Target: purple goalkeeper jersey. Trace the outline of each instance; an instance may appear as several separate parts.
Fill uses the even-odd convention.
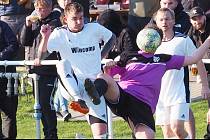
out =
[[[175,69],[180,70],[184,62],[184,56],[181,56],[173,55],[169,61],[165,62],[153,63],[149,63],[133,62],[131,63],[126,65],[126,67],[122,67],[116,66],[110,69],[110,75],[115,76],[113,75],[118,74],[120,75],[120,79],[118,83],[121,88],[129,94],[142,101],[149,105],[151,108],[154,114],[155,110],[158,100],[160,92],[161,84],[161,80],[166,70]],[[155,56],[152,54],[147,54],[139,51],[139,55],[140,54],[147,58]]]

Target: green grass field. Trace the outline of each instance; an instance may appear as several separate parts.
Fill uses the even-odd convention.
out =
[[[33,110],[34,100],[32,95],[28,96],[24,96],[19,98],[19,104],[17,118],[18,135],[17,139],[25,139],[29,138],[32,139],[36,138],[36,132],[35,127],[36,127],[35,123],[35,119],[33,117]],[[90,128],[86,121],[74,121],[66,122],[58,121],[58,135],[59,139],[71,138],[75,138],[75,134],[77,133],[81,133],[83,135],[87,138],[92,138],[92,134],[91,133]],[[192,103],[192,108],[195,116],[196,122],[196,138],[202,138],[206,131],[206,122],[207,102],[205,101],[198,101],[200,102],[196,102]],[[119,139],[123,138],[128,139],[132,138],[131,137],[131,132],[127,124],[122,120],[118,120],[113,122],[113,128],[114,138]],[[157,127],[156,139],[157,138],[163,138],[162,134],[159,127]],[[42,137],[43,139],[43,135],[42,133]]]

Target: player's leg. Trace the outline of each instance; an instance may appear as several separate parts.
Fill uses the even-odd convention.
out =
[[[170,122],[171,128],[173,132],[176,136],[178,138],[182,139],[189,138],[189,136],[186,130],[185,131],[184,123],[187,121],[189,121],[189,104],[187,103],[181,103],[183,104],[178,104],[171,107],[171,113],[174,115],[171,115]]]
[[[171,129],[170,124],[170,116],[171,112],[170,111],[170,107],[167,107],[160,105],[162,103],[159,101],[156,108],[156,114],[155,112],[156,119],[155,121],[156,125],[161,126],[162,132],[165,139],[172,138],[176,137]]]
[[[90,111],[89,110],[85,102],[82,98],[81,95],[81,91],[78,85],[79,83],[78,79],[76,77],[73,72],[70,62],[67,60],[62,60],[56,65],[57,69],[57,71],[59,78],[60,89],[61,88],[63,87],[67,92],[61,92],[62,96],[66,99],[69,100],[73,98],[74,100],[69,105],[70,108],[81,113],[86,114]]]
[[[91,129],[94,139],[106,139],[108,138],[107,129],[107,123],[103,120],[98,118],[91,115],[89,115],[89,120],[91,128]]]
[[[94,81],[94,83],[87,79],[85,81],[85,85],[88,95],[91,96],[98,97],[96,98],[103,96],[108,100],[112,102],[116,102],[119,98],[120,93],[119,92],[119,88],[116,82],[112,77],[106,74],[100,74],[96,77],[98,78]]]
[[[190,110],[189,115],[189,121],[185,122],[185,126],[187,133],[188,131],[189,136],[191,139],[195,139],[196,135],[195,124],[195,120],[194,115],[191,109],[190,107],[190,109],[189,112]]]
[[[152,129],[145,125],[141,124],[136,128],[136,131],[135,136],[138,140],[138,138],[145,139],[154,139],[155,137],[155,133]]]
[[[161,125],[162,132],[164,137],[164,139],[171,139],[176,138],[176,136],[173,132],[170,125]]]
[[[100,104],[97,105],[93,104],[93,103],[87,94],[85,94],[84,93],[83,98],[86,102],[87,105],[89,109],[89,113],[86,116],[87,119],[91,127],[92,133],[94,138],[100,139],[104,139],[107,138],[107,119],[108,121],[107,114],[107,110],[105,101],[103,96],[99,99],[101,100]]]

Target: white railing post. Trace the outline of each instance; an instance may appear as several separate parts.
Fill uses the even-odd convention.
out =
[[[33,79],[34,83],[34,88],[35,92],[34,90],[35,95],[33,96],[35,96],[34,111],[34,117],[36,121],[36,137],[37,139],[41,139],[41,134],[40,125],[41,115],[42,117],[41,111],[41,107],[39,101],[39,91],[38,84],[39,76],[36,74],[29,74],[28,76]]]
[[[112,113],[109,107],[107,105],[107,109],[108,121],[108,139],[113,139],[113,134],[112,121]]]

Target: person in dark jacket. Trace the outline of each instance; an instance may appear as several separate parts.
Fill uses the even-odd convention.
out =
[[[37,57],[47,60],[56,60],[57,56],[55,52],[50,54],[46,54],[43,56],[37,56],[38,52],[38,46],[41,41],[41,37],[40,30],[42,25],[46,25],[46,24],[50,25],[52,29],[61,26],[60,18],[59,18],[58,14],[53,12],[52,9],[52,1],[50,0],[36,0],[34,4],[34,5],[38,18],[35,16],[31,15],[27,17],[26,18],[26,22],[23,28],[21,35],[21,41],[24,46],[32,46],[30,49],[29,60],[33,60]],[[53,98],[52,98],[55,86],[54,88],[57,74],[56,67],[54,66],[36,66],[34,67],[29,67],[29,72],[31,73],[35,73],[39,75],[39,94],[42,116],[43,129],[45,138],[57,138],[57,122],[55,110],[53,108]]]
[[[185,13],[186,12],[189,12],[192,8],[198,5],[198,0],[181,0],[182,4],[184,8]]]
[[[17,109],[18,103],[18,96],[14,94],[14,88],[11,89],[12,92],[7,94],[7,78],[4,78],[0,77],[0,83],[1,87],[0,92],[0,103],[1,121],[1,125],[2,127],[0,131],[0,139],[15,139],[17,135],[16,116]],[[19,47],[18,42],[16,37],[7,23],[0,21],[0,61],[9,60],[13,60],[17,51]],[[8,72],[12,72],[10,73],[16,72],[16,70],[14,66],[7,66],[5,72],[5,68],[4,66],[0,66],[0,71],[1,73]],[[14,80],[12,80],[12,84],[14,85]]]
[[[189,13],[190,19],[192,26],[189,32],[189,35],[193,41],[196,46],[199,47],[203,44],[205,40],[210,34],[210,17],[206,16],[204,10],[200,7],[193,7]],[[208,73],[208,80],[210,84],[210,64],[205,64],[206,69]],[[207,128],[207,133],[204,138],[210,138],[210,125],[208,125]],[[207,52],[204,57],[204,58],[209,59],[210,57],[210,50],[209,48]],[[209,111],[207,112],[210,112],[210,100],[208,98]]]
[[[129,27],[124,27],[121,20],[120,19],[120,15],[113,10],[111,9],[106,9],[108,10],[104,10],[98,17],[97,22],[105,27],[111,31],[115,34],[117,38],[115,46],[109,53],[108,57],[106,58],[113,59],[119,55],[124,51],[127,50],[134,51],[138,51],[139,49],[134,39],[135,38],[132,33],[132,32]]]
[[[210,4],[210,0],[197,0],[198,2],[198,6],[202,8],[206,14],[210,14],[210,6],[209,2]]]
[[[0,19],[8,24],[14,33],[17,37],[17,38],[19,42],[19,37],[22,27],[23,27],[26,16],[27,16],[31,13],[34,8],[32,2],[32,0],[0,0]],[[16,59],[21,60],[23,60],[25,57],[24,53],[25,53],[24,47],[20,47],[18,51],[18,56],[17,54]]]

